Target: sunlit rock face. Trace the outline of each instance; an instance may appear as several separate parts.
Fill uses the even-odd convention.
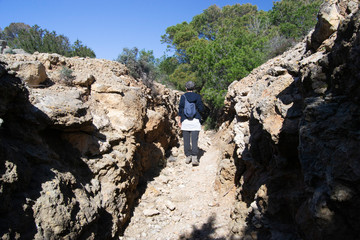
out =
[[[319,22],[314,30],[300,43],[288,51],[254,70],[249,76],[230,85],[226,99],[225,120],[221,128],[223,139],[230,147],[224,150],[223,161],[232,162],[236,169],[233,173],[238,190],[237,199],[232,216],[233,221],[232,232],[234,239],[246,236],[259,239],[357,239],[360,234],[360,210],[359,206],[360,154],[359,144],[360,108],[360,42],[358,1],[324,1],[319,14]],[[224,176],[219,174],[219,182],[224,182]],[[229,165],[224,163],[220,168]]]
[[[155,83],[150,88],[129,76],[126,68],[119,63],[100,59],[78,58],[68,58],[55,54],[0,54],[0,217],[0,236],[4,239],[106,239],[116,238],[124,230],[125,224],[131,215],[138,193],[137,187],[142,176],[163,161],[168,150],[178,143],[175,121],[176,111],[179,94]]]

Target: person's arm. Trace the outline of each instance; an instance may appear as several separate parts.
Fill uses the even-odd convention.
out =
[[[185,103],[185,100],[183,96],[181,96],[179,106],[177,119],[177,123],[180,128],[181,128],[181,116],[183,115]]]
[[[181,128],[182,125],[181,120],[181,116],[177,116],[176,118],[178,126]]]
[[[198,112],[202,113],[204,110],[204,106],[200,95],[198,95],[198,98],[196,102],[196,105]]]
[[[178,115],[181,116],[183,114],[185,105],[185,97],[182,95],[180,98],[179,106],[178,111]]]

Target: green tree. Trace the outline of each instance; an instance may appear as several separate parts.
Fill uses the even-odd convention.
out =
[[[22,23],[11,23],[9,26],[5,27],[5,29],[1,32],[0,39],[2,39],[8,41],[9,47],[12,42],[12,41],[18,37],[19,32],[23,30],[27,30],[31,28],[29,25]]]
[[[42,39],[44,34],[44,30],[39,27],[38,25],[34,25],[34,26],[28,29],[23,29],[18,32],[17,36],[9,45],[14,48],[20,48],[26,51],[26,52],[33,53],[36,51],[40,50],[42,46]]]
[[[159,69],[160,72],[164,74],[171,75],[175,70],[179,64],[179,62],[177,58],[173,56],[169,57],[168,57],[164,55],[165,56],[161,56],[163,57],[159,59],[159,63],[157,65]]]
[[[308,0],[304,1],[294,0],[283,0],[275,2],[272,9],[270,13],[271,20],[274,25],[279,27],[279,29],[282,35],[288,38],[300,39],[308,33],[310,29],[314,27],[316,23],[316,17],[319,10],[319,7],[324,0]]]
[[[264,45],[266,42],[266,38],[258,38],[251,32],[243,30],[240,35],[233,39],[227,39],[219,38],[214,41],[200,41],[189,49],[188,53],[190,57],[192,69],[194,69],[197,73],[198,81],[203,88],[202,92],[206,100],[212,105],[216,107],[221,107],[221,102],[224,98],[225,90],[234,80],[243,78],[253,69],[263,63],[265,58],[264,49]]]
[[[175,50],[175,54],[179,61],[180,62],[184,63],[188,63],[189,61],[186,54],[186,49],[192,45],[193,43],[197,41],[198,37],[197,38],[197,33],[193,27],[193,26],[187,23],[188,22],[183,22],[183,23],[172,26],[166,29],[166,34],[160,37],[162,38],[161,43],[166,43],[168,48],[171,49]]]
[[[95,53],[89,48],[85,46],[78,39],[73,46],[70,44],[69,40],[66,36],[62,35],[57,35],[55,31],[51,32],[45,29],[40,28],[37,24],[31,27],[23,23],[12,23],[1,32],[1,38],[7,40],[10,47],[15,48],[20,48],[30,53],[34,53],[36,51],[46,53],[57,53],[69,57],[73,56],[88,57],[95,57]]]
[[[174,57],[178,58],[179,64],[170,77],[170,79],[177,87],[182,88],[184,83],[190,79],[196,82],[199,89],[208,103],[211,107],[220,108],[222,104],[228,85],[235,80],[240,79],[245,76],[254,68],[263,63],[267,53],[267,47],[266,42],[270,36],[271,28],[270,21],[266,12],[258,11],[256,6],[249,4],[240,5],[240,3],[232,6],[226,6],[220,9],[217,5],[212,5],[201,14],[194,17],[190,23],[184,22],[166,29],[166,34],[162,36],[163,43],[167,43],[175,52]]]
[[[42,35],[40,35],[39,46],[35,49],[33,50],[40,52],[53,53],[57,53],[66,56],[71,56],[71,47],[69,41],[69,39],[63,35],[57,35],[55,31],[50,32],[47,30],[42,30],[41,28]]]
[[[222,27],[218,25],[222,22],[220,20],[222,16],[222,9],[215,5],[213,5],[203,11],[203,13],[194,17],[191,23],[199,38],[202,38],[208,40],[215,40],[220,27]]]
[[[174,83],[170,81],[170,76],[176,69],[178,65],[179,67],[179,63],[177,58],[173,56],[167,56],[164,54],[163,56],[155,60],[156,81],[165,85],[170,88],[175,89],[176,87]]]
[[[141,78],[144,83],[149,86],[157,76],[156,63],[154,55],[152,50],[148,51],[144,49],[140,51],[136,46],[131,49],[127,48],[123,48],[123,50],[116,60],[117,61],[125,65],[130,70],[130,75],[137,79]]]
[[[81,41],[77,39],[74,43],[71,48],[72,48],[71,56],[88,57],[93,58],[97,57],[96,56],[93,50],[89,48],[88,47],[83,45]]]
[[[195,72],[191,69],[191,65],[189,64],[180,64],[170,76],[170,82],[172,82],[176,87],[178,89],[185,91],[185,84],[187,81],[191,81],[195,82],[195,86],[199,86],[198,81],[198,79]]]
[[[138,55],[139,51],[138,48],[135,47],[131,49],[127,48],[123,48],[123,50],[121,54],[119,54],[116,60],[116,61],[121,63],[125,65],[129,69],[130,73],[130,75],[134,77],[135,78],[140,78],[140,73],[139,75],[140,70],[139,69],[139,65],[137,62]]]
[[[268,12],[258,11],[257,6],[249,4],[237,4],[221,8],[215,5],[211,6],[198,15],[194,16],[191,22],[184,22],[167,28],[165,33],[161,38],[162,43],[166,43],[168,48],[175,51],[173,58],[177,58],[177,64],[169,65],[169,58],[164,60],[164,66],[171,66],[168,79],[181,89],[185,81],[191,79],[197,83],[200,91],[210,107],[219,108],[226,92],[227,87],[235,80],[239,80],[247,75],[256,67],[260,65],[270,58],[282,53],[299,39],[308,33],[309,29],[315,25],[317,12],[322,0],[309,0],[305,1],[287,0],[275,1],[272,10]]]

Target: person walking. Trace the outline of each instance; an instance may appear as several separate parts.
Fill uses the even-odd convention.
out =
[[[198,141],[199,133],[201,130],[201,122],[200,124],[201,117],[200,113],[204,111],[204,106],[200,95],[194,92],[195,86],[194,82],[190,81],[185,83],[186,93],[181,96],[179,105],[178,118],[178,124],[182,131],[184,144],[184,151],[186,158],[185,163],[189,164],[191,161],[193,166],[199,166],[198,153],[199,152],[198,145]],[[192,114],[188,115],[191,103],[195,106],[196,111]]]

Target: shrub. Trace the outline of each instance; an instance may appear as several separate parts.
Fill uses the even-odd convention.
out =
[[[207,130],[211,130],[216,129],[217,123],[215,119],[211,116],[208,116],[205,121],[204,124],[204,129]]]
[[[2,52],[5,54],[16,54],[13,50],[12,48],[7,48]]]
[[[70,86],[71,84],[72,86],[72,82],[75,77],[75,76],[72,75],[73,71],[67,67],[65,66],[63,66],[60,70],[60,80],[64,82],[65,84]]]

